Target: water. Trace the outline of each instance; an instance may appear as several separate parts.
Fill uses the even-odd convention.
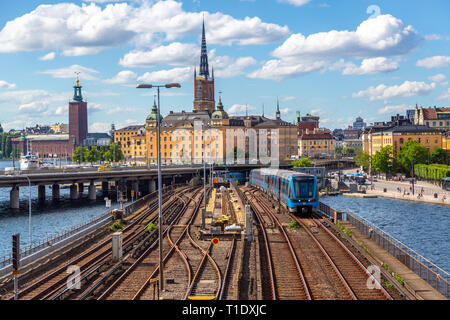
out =
[[[87,190],[83,193],[83,198],[75,201],[70,200],[70,190],[61,188],[60,191],[60,202],[57,204],[52,204],[51,197],[52,195],[50,187],[46,185],[46,200],[43,205],[39,204],[37,197],[37,186],[31,186],[32,218],[32,239],[33,243],[50,238],[63,231],[69,230],[78,225],[100,216],[106,212],[105,202],[101,192],[97,191],[97,201],[92,202],[88,199]],[[29,240],[29,213],[28,208],[29,186],[22,186],[19,189],[20,209],[14,212],[10,208],[10,188],[0,188],[0,258],[11,253],[12,235],[16,233],[20,233],[21,243],[22,250],[30,245]],[[12,166],[12,161],[0,161],[0,168]],[[112,208],[117,208],[118,204],[112,201]],[[114,193],[109,196],[114,198]]]
[[[368,220],[441,268],[448,272],[450,271],[450,207],[442,205],[419,203],[383,198],[356,198],[350,197],[339,196],[335,197],[325,197],[321,199],[322,202],[338,210],[354,212]]]

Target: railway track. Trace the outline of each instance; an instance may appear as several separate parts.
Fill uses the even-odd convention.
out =
[[[266,261],[268,263],[269,277],[268,281],[270,286],[270,298],[274,300],[311,300],[311,295],[310,290],[295,252],[292,243],[283,226],[275,215],[271,211],[273,210],[261,199],[261,196],[255,195],[248,191],[245,193],[256,216],[262,232],[263,233]],[[263,215],[267,216],[272,222],[269,226],[265,221]],[[265,229],[268,225],[271,229]],[[271,228],[276,225],[276,228]]]
[[[320,219],[301,218],[289,213],[286,214],[281,215],[297,222],[301,227],[298,232],[291,232],[292,237],[296,240],[294,244],[305,273],[306,280],[310,284],[312,299],[339,299],[354,300],[361,299],[380,300],[393,299],[384,288],[378,289],[368,289],[367,285],[367,281],[371,274],[349,249],[333,234],[325,227]],[[247,193],[257,193],[261,195],[260,200],[265,206],[269,206],[270,200],[263,194],[259,191],[250,189]]]
[[[128,261],[126,270],[109,286],[100,292],[102,293],[96,299],[101,300],[105,299],[112,300],[121,299],[130,300],[137,299],[146,289],[151,279],[153,279],[159,268],[158,262],[159,258],[157,250],[153,250],[159,245],[157,237],[154,242],[139,254],[135,259]],[[191,200],[189,196],[189,191],[176,196],[178,203],[169,218],[166,212],[164,214],[164,219],[167,226],[162,233],[164,238],[173,226],[186,211]],[[163,256],[170,254],[171,250],[167,245],[163,245]],[[199,189],[191,192],[199,193]],[[157,233],[155,230],[155,237]]]
[[[94,270],[99,270],[101,266],[107,263],[111,255],[111,243],[110,236],[106,238],[86,251],[70,259],[65,263],[56,267],[37,279],[37,280],[19,291],[19,299],[32,300],[38,300],[51,299],[59,295],[59,293],[67,289],[67,281],[71,275],[66,272],[70,266],[77,266],[81,272],[80,276],[91,273]],[[133,249],[133,244],[141,240],[143,233],[144,225],[153,219],[155,215],[153,214],[157,207],[157,202],[153,201],[140,215],[133,217],[132,221],[122,230],[124,234],[123,239],[124,251]],[[173,195],[175,191],[169,191],[165,197],[166,205],[170,205],[172,200],[167,200]],[[11,295],[10,299],[14,298]],[[187,188],[181,188],[184,190]]]
[[[326,259],[333,267],[334,272],[339,274],[339,278],[346,288],[349,295],[355,300],[392,300],[391,295],[378,283],[379,289],[368,289],[367,282],[371,274],[352,252],[332,233],[323,225],[321,219],[313,218],[300,218],[292,215],[292,218],[305,228],[308,234],[318,246]],[[314,228],[314,232],[310,231]]]

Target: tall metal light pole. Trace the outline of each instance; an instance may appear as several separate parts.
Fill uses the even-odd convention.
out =
[[[162,226],[163,222],[162,209],[162,185],[161,162],[160,135],[160,87],[171,88],[181,88],[180,84],[176,83],[168,83],[170,84],[162,85],[140,84],[135,88],[146,89],[157,88],[158,101],[157,118],[157,157],[158,179],[158,196],[159,224],[159,285],[160,291],[164,291],[163,262],[163,249]]]
[[[31,205],[31,182],[28,176],[24,176],[27,178],[29,185],[29,200],[28,198],[29,206],[29,238],[30,248],[32,244],[32,228]]]

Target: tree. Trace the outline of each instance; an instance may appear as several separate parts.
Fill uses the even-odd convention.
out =
[[[367,171],[369,167],[370,163],[370,156],[369,154],[364,152],[362,149],[358,149],[357,153],[355,157],[355,161],[358,166],[362,166],[365,171]]]
[[[439,147],[436,147],[432,152],[430,156],[430,159],[431,163],[440,164],[447,164],[447,152],[443,149]]]
[[[402,167],[408,171],[412,174],[412,169],[413,165],[418,164],[424,164],[428,162],[428,149],[416,141],[412,140],[408,140],[401,148],[398,154],[398,160]]]
[[[99,150],[94,146],[92,146],[88,152],[86,158],[86,160],[90,162],[91,164],[100,160],[101,156],[101,154]]]
[[[88,147],[77,147],[74,151],[72,158],[72,162],[73,161],[79,164],[80,164],[80,160],[83,162],[88,161],[87,158],[89,151]]]
[[[311,161],[308,157],[304,157],[299,160],[295,160],[290,163],[294,166],[292,167],[311,167],[313,166]]]
[[[106,161],[116,161],[116,162],[120,161],[124,159],[124,156],[120,146],[115,143],[112,143],[109,148],[102,156],[102,158]]]
[[[385,172],[387,177],[388,173],[393,171],[397,165],[396,164],[393,157],[393,147],[389,145],[382,148],[378,151],[375,154],[372,158],[372,166],[374,170],[378,172]]]

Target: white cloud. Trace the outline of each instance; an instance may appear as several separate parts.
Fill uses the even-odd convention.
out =
[[[137,81],[142,82],[149,82],[147,83],[156,82],[160,82],[164,83],[173,82],[177,82],[181,83],[186,82],[192,80],[194,69],[191,67],[186,67],[182,68],[175,68],[167,70],[162,70],[150,72],[147,72],[141,76],[137,78]]]
[[[181,2],[168,0],[166,1],[145,1],[135,6],[124,2],[120,3],[107,4],[104,8],[94,2],[84,3],[80,6],[72,3],[62,3],[51,5],[40,5],[36,9],[13,20],[7,22],[0,32],[0,52],[11,52],[45,50],[60,50],[63,55],[72,56],[95,54],[109,48],[118,47],[131,42],[135,43],[140,47],[148,47],[160,41],[172,41],[186,35],[199,35],[204,15],[207,29],[207,39],[209,44],[218,43],[228,45],[235,43],[242,45],[255,44],[264,44],[279,41],[289,34],[289,27],[263,22],[257,17],[246,17],[240,20],[219,12],[212,14],[208,12],[188,12],[183,10]]]
[[[282,100],[282,101],[287,102],[292,101],[298,99],[294,96],[287,96],[289,97],[284,97]]]
[[[353,93],[352,97],[356,98],[367,97],[371,100],[381,100],[399,97],[409,97],[419,95],[424,95],[430,93],[435,87],[435,83],[427,84],[423,82],[410,81],[406,81],[400,85],[388,86],[381,84],[376,87],[372,86],[365,90],[362,90],[356,93]]]
[[[282,45],[272,52],[275,57],[282,58],[319,57],[326,57],[330,58],[337,57],[341,58],[345,57],[362,58],[376,57],[398,55],[407,53],[417,46],[419,39],[417,31],[411,26],[405,26],[401,20],[389,15],[381,15],[364,21],[359,25],[355,31],[338,31],[334,30],[312,34],[306,37],[300,33],[291,35]]]
[[[99,73],[98,71],[78,65],[73,65],[65,68],[53,69],[39,72],[39,73],[44,74],[48,74],[52,76],[54,78],[61,78],[65,79],[70,78],[74,78],[75,76],[75,72],[81,72],[80,77],[80,79],[89,80],[94,80],[98,79],[93,75]]]
[[[283,3],[287,3],[291,4],[295,6],[302,6],[310,2],[310,0],[277,0],[278,2]]]
[[[306,37],[300,33],[291,35],[283,44],[275,49],[271,54],[278,59],[267,61],[262,67],[248,76],[252,78],[272,79],[278,81],[302,75],[314,71],[324,71],[328,64],[330,70],[344,69],[345,74],[369,74],[392,71],[398,69],[398,62],[386,58],[390,56],[397,56],[408,53],[418,45],[420,38],[416,30],[411,26],[405,26],[401,20],[389,15],[380,15],[364,21],[353,31],[346,30],[342,31],[333,30],[326,32],[315,33]],[[343,58],[364,59],[359,67],[352,63],[343,63]],[[342,59],[335,64],[331,64],[332,59]]]
[[[38,102],[34,101],[36,102],[31,102],[26,104],[22,104],[18,107],[18,111],[20,114],[35,115],[41,114],[47,111],[48,109],[48,103],[44,102]]]
[[[446,92],[445,90],[438,98],[437,96],[437,100],[449,100],[450,102],[450,88],[448,88]]]
[[[129,70],[123,70],[125,71],[120,71],[117,75],[110,79],[103,80],[103,82],[110,84],[123,84],[133,82],[135,82],[137,78],[137,74]]]
[[[89,132],[94,132],[109,133],[110,128],[111,130],[111,125],[110,123],[100,122],[93,122],[89,127]]]
[[[17,87],[16,84],[12,84],[7,82],[3,80],[0,80],[0,89],[15,89]]]
[[[307,61],[295,63],[288,62],[281,60],[268,60],[263,66],[263,67],[253,72],[248,75],[249,78],[258,78],[279,81],[290,78],[310,73],[311,72],[324,70],[327,64],[325,61],[312,61],[308,63]]]
[[[56,55],[56,53],[55,52],[51,52],[39,58],[39,60],[44,61],[49,61],[54,59]]]
[[[342,73],[344,75],[364,75],[371,74],[388,72],[396,70],[400,67],[397,61],[390,60],[384,57],[378,57],[376,58],[370,58],[362,60],[361,64],[359,67],[352,63],[345,63],[342,59],[335,64],[330,70],[343,68]]]
[[[416,62],[416,66],[427,68],[439,68],[446,67],[450,65],[450,56],[432,56],[434,57],[430,57],[423,59],[419,60]]]
[[[230,115],[244,115],[246,111],[252,111],[257,109],[256,107],[249,105],[233,104],[227,111],[227,113]]]
[[[404,113],[409,109],[413,109],[413,107],[405,104],[400,104],[402,105],[388,105],[383,108],[379,109],[378,112],[380,114],[389,114]]]
[[[192,65],[199,60],[200,52],[198,45],[190,44],[185,44],[177,42],[174,42],[166,46],[161,46],[148,51],[133,51],[128,53],[120,60],[119,64],[125,67],[151,67],[163,64],[166,65],[179,66]]]
[[[439,83],[443,86],[447,86],[448,84],[447,78],[446,75],[442,74],[435,74],[437,75],[429,76],[428,79],[429,80],[433,82]]]
[[[210,65],[214,67],[215,77],[223,78],[227,78],[236,76],[242,74],[247,67],[257,64],[257,61],[252,57],[242,57],[235,59],[228,56],[219,56],[221,57],[216,57],[211,60]]]

